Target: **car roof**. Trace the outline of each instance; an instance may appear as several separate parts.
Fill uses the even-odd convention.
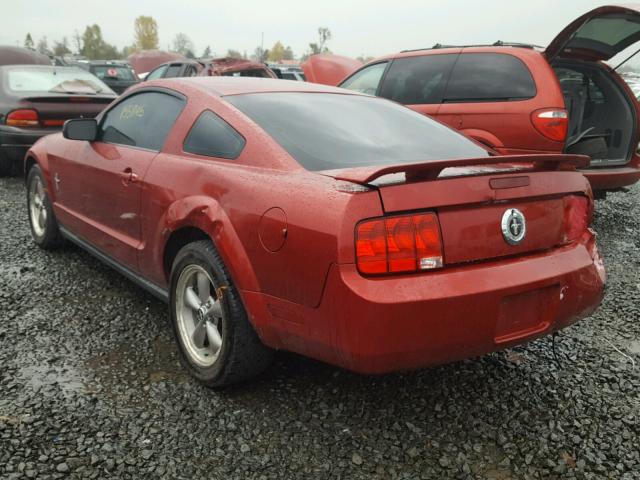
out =
[[[367,63],[368,65],[382,61],[399,58],[421,56],[427,55],[450,54],[454,54],[463,52],[468,53],[507,53],[518,56],[536,55],[541,52],[537,47],[528,45],[518,46],[510,44],[504,44],[502,45],[480,45],[458,46],[437,46],[434,48],[430,48],[411,50],[405,50],[377,58]]]
[[[267,78],[245,77],[213,76],[211,77],[186,77],[155,80],[143,83],[147,86],[163,86],[180,90],[180,86],[195,87],[200,90],[216,96],[224,96],[256,93],[281,92],[337,93],[338,94],[361,95],[360,93],[335,87],[307,82]]]

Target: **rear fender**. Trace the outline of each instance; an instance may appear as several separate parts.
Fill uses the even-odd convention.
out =
[[[167,242],[173,232],[185,227],[192,227],[200,229],[210,237],[220,254],[238,289],[253,291],[259,291],[258,283],[254,272],[242,243],[226,213],[217,201],[207,196],[189,196],[181,199],[171,204],[167,210],[161,222],[163,226],[162,234],[163,242],[163,248],[157,253],[156,264],[161,266]]]

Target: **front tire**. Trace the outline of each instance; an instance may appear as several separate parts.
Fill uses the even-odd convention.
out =
[[[170,282],[170,315],[173,331],[179,347],[181,359],[188,371],[200,382],[209,387],[220,387],[246,380],[255,376],[267,368],[272,358],[272,351],[263,344],[250,323],[235,286],[216,249],[209,240],[190,243],[180,250],[173,263]]]
[[[32,236],[36,244],[43,249],[50,250],[57,248],[63,244],[63,240],[55,217],[44,177],[39,166],[35,165],[30,170],[27,177],[27,203]]]

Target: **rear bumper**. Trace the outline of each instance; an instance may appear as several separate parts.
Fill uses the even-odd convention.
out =
[[[0,154],[8,158],[13,161],[21,162],[29,148],[39,139],[49,134],[56,133],[62,129],[57,128],[41,129],[22,129],[14,127],[0,126]]]
[[[597,168],[580,170],[589,181],[593,190],[613,190],[634,184],[640,180],[640,167],[636,167],[622,166],[624,167]]]
[[[604,267],[592,235],[588,234],[579,244],[527,257],[449,269],[430,273],[372,279],[362,277],[353,265],[335,265],[330,269],[322,302],[316,309],[305,309],[273,298],[265,299],[269,320],[256,327],[264,339],[273,346],[302,353],[362,373],[379,373],[420,368],[476,356],[528,341],[565,327],[594,311],[602,300],[605,281]]]

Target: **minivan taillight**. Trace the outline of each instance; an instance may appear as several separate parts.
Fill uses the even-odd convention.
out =
[[[568,115],[566,110],[562,109],[543,109],[532,112],[531,119],[533,124],[537,131],[547,138],[559,142],[564,142],[566,139],[568,128]]]
[[[39,120],[37,111],[30,109],[18,109],[20,110],[15,110],[9,113],[6,118],[6,125],[20,127],[35,127],[39,126]]]
[[[587,229],[592,221],[593,209],[592,200],[587,197],[579,195],[569,195],[564,198],[564,225],[563,244],[571,243],[579,239]]]
[[[441,235],[437,216],[432,212],[412,215],[386,217],[363,221],[356,226],[356,261],[358,270],[364,274],[379,274],[411,272],[440,268],[443,264]]]

